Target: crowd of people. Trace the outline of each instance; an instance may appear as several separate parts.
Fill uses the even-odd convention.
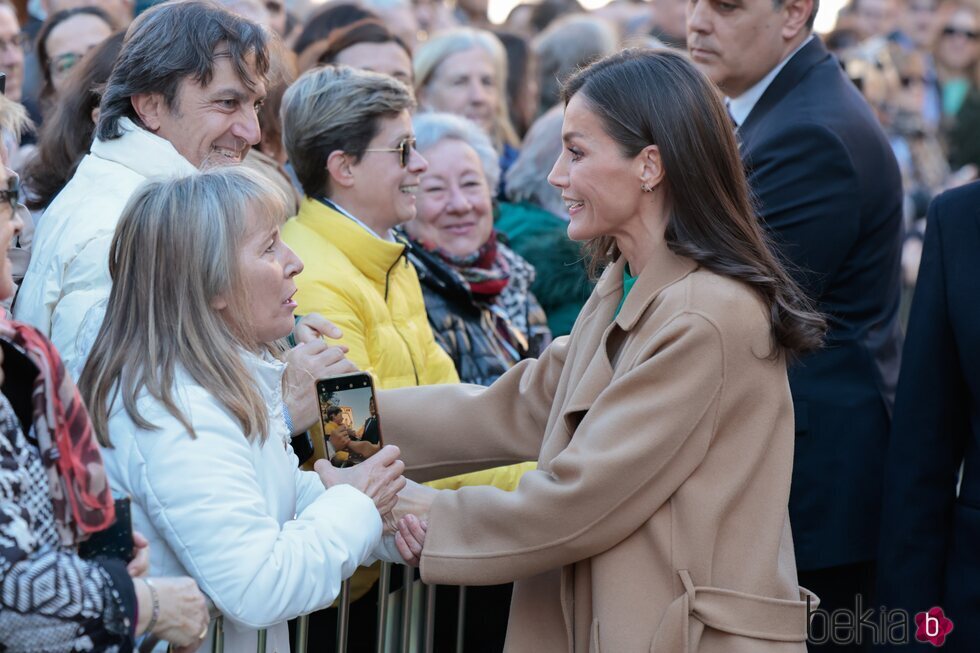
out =
[[[351,580],[350,651],[374,650],[380,561],[418,567],[425,583],[468,586],[465,651],[780,652],[915,646],[914,614],[941,605],[956,629],[931,643],[964,652],[980,639],[976,474],[980,441],[980,312],[976,311],[980,210],[980,6],[972,0],[850,0],[827,35],[813,32],[819,0],[615,0],[592,12],[569,0],[517,4],[501,26],[489,23],[486,0],[333,0],[319,5],[300,0],[34,0],[23,6],[0,0],[0,302],[0,651],[208,651],[219,638],[228,651],[290,650],[288,621],[310,613],[317,648],[333,646],[341,584]],[[907,612],[906,641],[810,629],[814,608],[834,615],[858,605]],[[316,381],[358,371],[368,373],[377,392],[366,416],[319,400]],[[455,646],[455,605],[437,600],[436,651]],[[123,558],[89,545],[124,532]]]

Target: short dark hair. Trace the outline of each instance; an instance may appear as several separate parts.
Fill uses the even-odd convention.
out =
[[[47,106],[54,94],[54,90],[50,66],[51,62],[47,46],[47,41],[51,33],[58,25],[78,15],[89,15],[94,16],[104,21],[111,31],[115,31],[117,27],[107,13],[101,9],[93,6],[81,6],[59,11],[49,16],[42,25],[35,40],[35,48],[42,75],[42,85],[38,96],[43,109],[47,110]]]
[[[363,19],[343,28],[334,30],[324,45],[324,49],[319,55],[317,61],[321,64],[334,63],[338,55],[345,50],[361,43],[372,43],[381,44],[391,42],[402,48],[411,60],[412,56],[411,51],[403,40],[392,33],[381,21],[374,19]]]
[[[174,109],[179,86],[186,77],[203,86],[210,82],[214,72],[215,48],[226,46],[232,64],[243,83],[252,90],[267,75],[269,66],[266,33],[259,25],[232,13],[209,0],[185,0],[165,3],[152,8],[136,19],[130,28],[125,42],[102,98],[97,136],[104,141],[121,136],[120,119],[128,117],[141,124],[131,104],[132,96],[143,93],[161,93],[169,109]],[[247,63],[248,55],[254,55],[256,80]]]
[[[334,406],[329,406],[326,412],[326,415],[328,420],[333,418],[337,414],[342,412],[341,408]]]
[[[334,30],[345,27],[363,19],[370,18],[380,20],[379,16],[375,13],[358,5],[350,3],[342,3],[338,4],[330,4],[320,10],[308,19],[293,45],[293,51],[300,56],[306,48],[317,42],[329,37]]]

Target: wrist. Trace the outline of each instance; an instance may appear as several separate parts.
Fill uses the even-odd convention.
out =
[[[151,590],[142,578],[134,578],[133,585],[137,602],[137,613],[135,635],[139,636],[147,632],[147,627],[150,623],[152,614],[153,599]]]
[[[136,631],[137,635],[153,632],[153,629],[157,626],[160,614],[160,602],[158,590],[150,579],[140,578],[134,580],[138,603],[138,618]]]

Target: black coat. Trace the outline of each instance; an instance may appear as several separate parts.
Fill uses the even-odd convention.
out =
[[[412,241],[409,251],[409,258],[416,269],[422,289],[428,320],[437,342],[452,358],[461,382],[488,386],[523,357],[528,352],[524,348],[511,355],[495,333],[495,318],[489,306],[475,300],[469,289],[457,273],[437,256]]]
[[[797,443],[790,504],[790,514],[799,569],[808,570],[872,560],[876,556],[882,465],[900,359],[901,337],[899,322],[902,187],[899,169],[889,145],[872,112],[853,84],[843,75],[838,62],[816,37],[797,52],[772,82],[738,131],[740,150],[761,215],[799,283],[828,318],[830,327],[825,348],[790,367],[790,381],[797,421]]]
[[[895,410],[895,420],[887,452],[878,589],[878,601],[890,608],[902,608],[916,612],[940,605],[955,625],[942,651],[976,651],[980,643],[980,418],[980,182],[939,195],[930,207],[920,271],[913,301]],[[964,463],[959,496],[956,492],[960,464]]]

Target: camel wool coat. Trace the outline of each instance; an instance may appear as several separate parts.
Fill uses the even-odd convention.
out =
[[[794,418],[784,358],[771,358],[770,323],[761,300],[747,286],[698,267],[692,260],[672,254],[664,244],[643,270],[615,320],[613,315],[622,297],[623,257],[606,271],[567,338],[558,338],[539,359],[520,363],[487,388],[467,384],[385,391],[378,398],[386,441],[400,445],[411,476],[419,480],[537,457],[538,469],[527,472],[514,492],[476,486],[441,493],[432,505],[420,572],[425,583],[476,585],[515,581],[505,651],[523,653],[805,653],[807,598],[815,609],[816,597],[798,586],[787,506],[794,449]]]

